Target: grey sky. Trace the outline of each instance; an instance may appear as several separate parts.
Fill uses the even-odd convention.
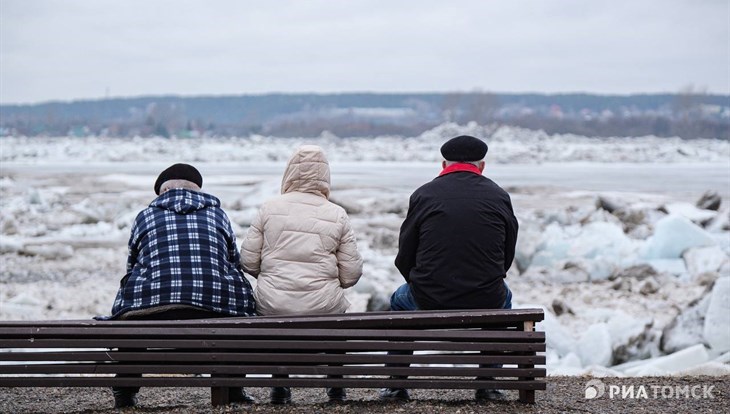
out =
[[[643,92],[676,92],[690,84],[714,93],[730,94],[730,0],[502,0],[269,0],[136,0],[114,1],[88,0],[0,0],[0,103],[30,103],[46,101],[163,94],[190,95],[225,95],[276,92],[338,92],[361,91],[394,92],[439,91],[552,92],[586,92],[619,94]]]

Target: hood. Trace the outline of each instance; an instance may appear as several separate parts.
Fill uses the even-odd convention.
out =
[[[330,171],[328,162],[323,151],[319,146],[313,145],[303,145],[296,150],[290,159],[288,163],[282,180],[281,193],[297,192],[310,193],[324,197],[328,199],[330,192]]]
[[[187,214],[208,207],[220,207],[220,200],[213,196],[205,193],[184,189],[172,189],[155,198],[149,207],[156,207],[172,211],[178,214]]]

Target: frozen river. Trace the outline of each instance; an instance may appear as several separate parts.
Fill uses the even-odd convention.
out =
[[[726,163],[592,163],[586,162],[527,164],[493,164],[487,166],[485,174],[504,187],[544,187],[567,191],[650,193],[661,194],[679,198],[694,198],[709,190],[719,192],[726,200],[730,195],[730,160]],[[440,167],[437,163],[413,162],[333,162],[331,166],[333,187],[364,187],[387,189],[394,191],[411,191],[438,174]],[[41,176],[67,175],[72,176],[127,175],[131,179],[153,183],[156,175],[170,164],[169,162],[135,162],[77,163],[73,162],[29,163],[4,162],[0,166],[0,176]],[[228,162],[224,163],[193,163],[213,187],[224,184],[228,186],[241,182],[279,179],[285,166],[284,162]]]

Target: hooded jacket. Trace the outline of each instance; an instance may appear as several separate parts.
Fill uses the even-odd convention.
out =
[[[235,236],[228,218],[220,206],[220,201],[215,197],[204,193],[183,189],[172,189],[159,196],[144,210],[138,214],[132,228],[128,249],[127,273],[122,280],[112,310],[112,317],[115,318],[128,311],[174,304],[190,305],[230,316],[249,316],[254,314],[255,310],[252,288],[243,275]]]
[[[311,145],[300,146],[292,156],[287,165],[281,184],[281,195],[264,203],[249,229],[241,247],[241,263],[245,271],[258,279],[255,294],[258,315],[330,313],[343,313],[350,306],[344,295],[344,289],[353,286],[359,279],[362,273],[362,259],[357,250],[355,237],[345,210],[328,200],[330,192],[330,172],[327,160],[321,148]]]

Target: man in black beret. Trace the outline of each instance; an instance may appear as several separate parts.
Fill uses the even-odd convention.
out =
[[[158,196],[138,214],[132,227],[128,246],[127,271],[121,282],[112,309],[112,316],[97,319],[132,320],[169,320],[251,316],[255,314],[255,302],[252,289],[242,270],[235,235],[228,217],[221,208],[219,199],[201,191],[203,180],[199,170],[188,164],[174,164],[160,174],[154,184],[154,191]],[[136,406],[139,387],[112,387],[116,408]],[[228,401],[250,403],[254,400],[241,388],[229,388]],[[139,374],[118,374],[119,377],[139,377]]]
[[[471,136],[458,136],[446,142],[441,148],[443,158],[441,174],[433,180],[417,189],[410,197],[407,215],[400,229],[399,250],[394,263],[406,281],[391,296],[391,310],[507,309],[511,308],[511,293],[504,280],[514,258],[518,226],[508,193],[483,174],[488,146],[483,141]],[[409,400],[409,395],[406,389],[391,388],[381,390],[381,400]],[[476,394],[477,399],[503,399],[500,391],[479,389]]]

